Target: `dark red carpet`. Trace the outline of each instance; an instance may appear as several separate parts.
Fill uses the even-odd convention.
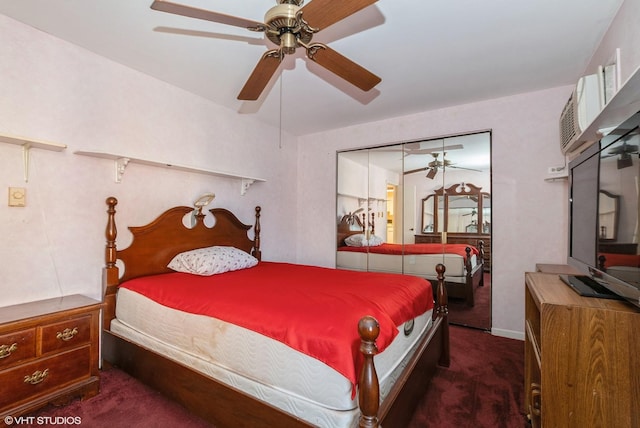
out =
[[[524,416],[524,342],[517,340],[494,336],[487,332],[455,326],[451,326],[451,364],[449,368],[439,368],[413,418],[409,428],[435,427],[448,428],[482,427],[501,428],[520,428],[529,426]]]
[[[451,325],[451,368],[439,368],[434,380],[427,386],[425,395],[414,415],[410,428],[436,427],[447,428],[481,427],[494,428],[520,428],[527,426],[522,411],[524,380],[524,344],[520,341],[493,336],[483,331]],[[119,370],[111,369],[102,372],[100,395],[85,401],[75,401],[63,408],[48,407],[35,414],[52,417],[81,417],[81,426],[96,428],[118,428],[122,427],[143,428],[186,427],[195,428],[211,426],[200,419],[188,413],[185,409],[138,382]],[[65,424],[52,419],[56,426],[79,426]]]
[[[142,384],[122,371],[115,369],[108,369],[101,372],[101,390],[97,396],[84,401],[77,400],[64,407],[58,407],[49,406],[36,414],[54,418],[59,416],[66,417],[81,417],[81,424],[70,425],[55,423],[59,427],[124,428],[161,428],[170,427],[211,428],[210,424],[187,412],[185,408],[169,400],[154,390]],[[49,425],[37,425],[41,427]]]
[[[474,297],[475,303],[473,307],[469,307],[464,300],[454,299],[449,299],[449,321],[453,324],[472,327],[486,330],[490,330],[491,326],[491,275],[488,273],[484,273],[484,285],[476,287]]]

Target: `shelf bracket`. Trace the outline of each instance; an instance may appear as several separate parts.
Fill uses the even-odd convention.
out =
[[[55,151],[63,151],[67,146],[63,144],[52,143],[43,141],[33,140],[22,137],[4,135],[0,134],[0,143],[7,143],[22,146],[24,175],[24,181],[28,183],[29,176],[30,150],[33,148]]]
[[[130,158],[124,157],[120,157],[122,158],[117,158],[114,163],[115,165],[115,182],[117,183],[121,183],[122,181],[122,177],[128,164],[130,160]]]
[[[240,194],[244,196],[246,193],[248,189],[255,181],[254,179],[244,178],[242,178],[241,183],[241,187]]]
[[[30,156],[30,152],[31,146],[28,142],[22,146],[23,150],[23,157],[24,177],[24,181],[28,183],[29,172]]]

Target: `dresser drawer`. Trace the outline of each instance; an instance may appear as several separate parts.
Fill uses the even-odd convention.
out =
[[[14,365],[24,360],[32,358],[36,356],[36,339],[35,329],[29,329],[0,335],[0,369]]]
[[[0,411],[10,405],[14,405],[18,402],[46,394],[74,381],[91,377],[91,360],[90,345],[77,349],[5,370],[0,372]]]
[[[42,350],[41,351],[43,355],[52,352],[81,345],[89,342],[91,337],[91,316],[83,316],[40,327],[41,329]]]

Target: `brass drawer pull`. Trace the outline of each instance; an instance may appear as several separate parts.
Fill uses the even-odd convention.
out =
[[[28,383],[34,385],[42,382],[45,380],[49,373],[49,369],[45,369],[44,371],[36,371],[30,376],[25,376],[24,379],[24,383]]]
[[[78,335],[78,329],[79,328],[75,327],[72,329],[66,328],[65,330],[61,332],[57,332],[56,338],[64,341],[68,341],[72,339],[77,333]]]
[[[4,345],[0,346],[0,359],[6,358],[8,357],[14,352],[18,349],[17,343],[14,343],[10,345]]]
[[[541,416],[541,405],[540,401],[541,393],[541,388],[540,384],[536,383],[531,383],[531,411],[533,415],[537,416]]]

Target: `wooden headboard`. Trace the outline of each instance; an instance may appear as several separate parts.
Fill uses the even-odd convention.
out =
[[[106,231],[105,267],[103,274],[103,284],[105,292],[105,300],[108,306],[111,299],[115,300],[115,293],[120,282],[137,277],[171,272],[167,265],[175,255],[185,251],[217,245],[224,246],[233,246],[246,252],[261,260],[260,243],[260,206],[255,208],[254,240],[249,239],[248,232],[252,226],[244,224],[232,213],[226,209],[215,208],[208,211],[215,217],[215,223],[211,228],[204,224],[205,214],[200,210],[194,214],[195,224],[190,228],[184,226],[183,219],[186,215],[195,211],[193,207],[180,206],[168,209],[148,225],[128,228],[134,236],[130,246],[122,250],[118,250],[116,245],[117,231],[115,219],[117,200],[114,196],[106,199],[108,217]],[[116,264],[117,259],[122,262],[123,272],[120,278],[120,269]]]
[[[366,214],[362,212],[361,217],[353,214],[348,214],[343,216],[337,226],[337,247],[346,246],[344,239],[355,234],[360,234],[365,232],[366,218]],[[375,212],[370,212],[371,218],[369,224],[369,230],[372,235],[375,234]]]

